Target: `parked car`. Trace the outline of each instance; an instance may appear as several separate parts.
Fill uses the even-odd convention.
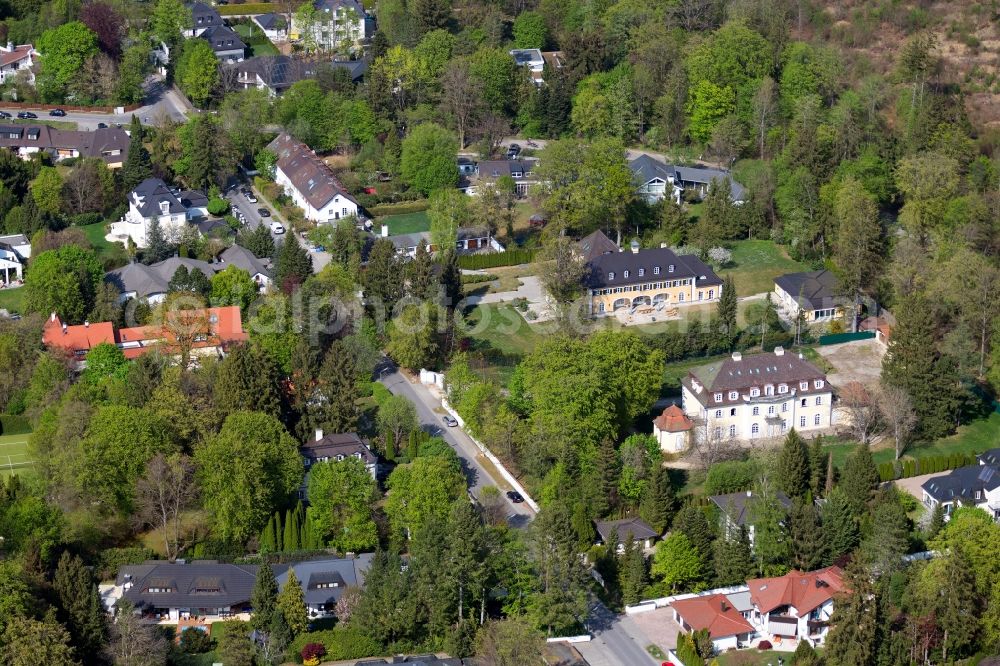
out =
[[[100,122],[97,124],[97,128],[99,129],[108,128],[108,126],[106,123]]]
[[[38,116],[35,113],[26,111],[22,111],[17,114],[18,119],[37,119]]]
[[[262,207],[257,209],[258,214],[263,218],[266,218],[271,216],[271,212],[266,208]]]
[[[67,114],[64,110],[60,109],[56,108],[58,109],[54,109],[50,110],[48,115],[56,117],[63,117]]]
[[[506,495],[511,502],[516,504],[524,502],[524,497],[517,491],[512,490],[506,492]]]
[[[449,415],[445,415],[442,419],[446,426],[451,427],[457,427],[459,424],[457,420]]]
[[[12,117],[11,113],[0,111],[0,119],[9,119]]]
[[[243,225],[246,221],[245,217],[243,213],[239,208],[233,207],[232,212],[233,216]]]
[[[270,231],[274,234],[279,235],[285,233],[285,228],[280,223],[276,222],[270,222]]]
[[[245,189],[243,192],[244,195],[250,203],[256,203],[259,201],[251,189]]]
[[[517,157],[521,152],[521,148],[519,144],[513,143],[515,144],[510,144],[507,151],[507,155],[509,159],[513,159]]]

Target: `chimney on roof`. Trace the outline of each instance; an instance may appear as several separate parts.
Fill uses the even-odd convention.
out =
[[[14,44],[11,40],[6,43],[6,51],[9,52],[13,52],[14,48]]]
[[[66,323],[64,322],[62,325],[62,331],[64,335],[68,333],[68,327]]]
[[[726,601],[722,600],[720,605],[720,609],[723,613],[724,612],[728,611],[729,607]]]
[[[319,428],[318,427],[315,431],[315,441],[319,441],[323,439],[324,433],[323,429]]]
[[[90,323],[89,320],[85,320],[84,324],[85,328],[89,328]]]
[[[742,356],[741,352],[735,350],[732,354],[732,360],[738,362],[742,360]]]
[[[50,315],[50,321],[55,322],[57,319],[57,314],[54,312],[53,311]]]
[[[782,346],[776,346],[774,349],[774,355],[779,357],[784,355],[784,350]]]
[[[630,244],[630,249],[633,254],[637,254],[639,252],[640,246],[638,239],[633,239]]]

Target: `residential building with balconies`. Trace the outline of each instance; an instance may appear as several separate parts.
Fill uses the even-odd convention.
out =
[[[790,641],[806,640],[814,647],[824,644],[833,612],[835,595],[845,589],[842,570],[836,565],[811,572],[792,571],[781,577],[748,580],[752,610],[748,618],[757,633],[774,644]]]

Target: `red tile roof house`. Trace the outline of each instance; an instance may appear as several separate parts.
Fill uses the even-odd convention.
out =
[[[35,77],[32,68],[38,53],[31,44],[15,45],[11,42],[7,42],[5,46],[0,44],[0,84],[5,84],[13,81],[18,72],[23,71],[27,72],[27,83],[31,85],[35,84]]]
[[[845,588],[842,571],[837,565],[811,572],[792,571],[782,577],[755,579],[748,581],[753,609],[750,619],[757,632],[777,646],[787,641],[793,649],[801,639],[805,639],[813,646],[822,645],[829,628],[829,621],[833,612],[834,596]]]
[[[690,440],[690,433],[694,425],[690,418],[685,415],[679,406],[672,404],[665,409],[653,422],[653,435],[656,439],[662,451],[668,453],[678,453],[687,450]]]
[[[720,652],[749,646],[755,632],[754,628],[743,615],[748,609],[737,608],[741,601],[745,604],[746,592],[729,595],[719,594],[691,597],[670,602],[675,622],[684,630],[690,633],[701,630],[707,629],[716,652]]]

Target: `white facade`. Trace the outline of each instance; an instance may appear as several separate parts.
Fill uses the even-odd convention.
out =
[[[365,18],[351,7],[341,5],[336,7],[324,6],[318,7],[315,14],[316,20],[310,25],[300,25],[293,15],[288,37],[293,41],[304,41],[317,50],[328,51],[335,51],[347,45],[358,46],[366,39]]]
[[[168,202],[161,202],[161,214],[144,217],[139,211],[134,195],[129,201],[130,207],[121,221],[111,224],[111,235],[116,236],[128,236],[140,249],[148,246],[148,235],[154,220],[158,221],[161,232],[166,239],[174,239],[180,236],[186,224],[188,218],[185,213],[170,213]]]
[[[823,644],[829,629],[829,622],[833,613],[833,600],[831,599],[802,616],[798,609],[793,606],[787,606],[770,613],[761,613],[756,606],[748,619],[758,633],[765,637],[779,637],[793,639],[807,639],[812,646],[818,646]],[[815,623],[812,628],[808,627],[810,622]]]
[[[319,208],[314,207],[295,186],[279,166],[275,174],[275,182],[282,187],[287,195],[291,197],[296,206],[302,209],[306,219],[319,223],[333,223],[337,220],[352,216],[358,216],[358,204],[342,193],[337,193],[328,201]]]
[[[34,85],[35,77],[32,68],[36,62],[38,54],[31,44],[21,45],[16,46],[10,42],[5,45],[0,45],[0,85],[12,82],[19,72],[26,72],[28,85]]]
[[[653,435],[656,439],[660,447],[661,451],[669,453],[677,453],[685,451],[688,445],[688,432],[672,432],[661,430],[654,423],[653,430]]]

